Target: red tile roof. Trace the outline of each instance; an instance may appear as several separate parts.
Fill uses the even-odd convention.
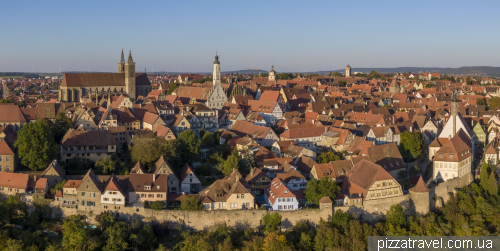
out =
[[[6,141],[7,140],[1,140],[0,143],[0,155],[14,155],[14,153],[12,149]]]
[[[414,187],[413,187],[408,190],[412,192],[423,193],[428,193],[429,191],[429,189],[425,184],[421,175],[417,183]]]
[[[27,187],[29,179],[29,174],[12,173],[6,172],[2,172],[0,176],[0,187],[14,188],[21,189],[27,189]]]

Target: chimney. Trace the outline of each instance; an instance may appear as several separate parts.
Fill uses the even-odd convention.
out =
[[[76,107],[76,102],[74,102],[74,107]]]
[[[35,183],[37,179],[36,175],[35,174],[34,179]]]
[[[254,174],[254,168],[252,168],[250,172],[250,173],[251,178]]]
[[[155,182],[156,176],[156,174],[153,174],[153,182]]]

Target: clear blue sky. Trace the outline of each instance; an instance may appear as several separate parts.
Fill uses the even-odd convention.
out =
[[[67,1],[7,1],[2,3],[0,50],[0,71],[31,71],[34,62],[36,72],[58,72],[60,67],[69,71],[87,71],[90,66],[92,71],[116,71],[121,49],[131,50],[138,71],[145,67],[150,71],[174,71],[211,72],[215,50],[219,51],[222,72],[250,68],[270,69],[273,62],[276,71],[309,71],[342,69],[348,63],[353,67],[397,67],[404,66],[427,67],[500,66],[499,1],[275,1]]]

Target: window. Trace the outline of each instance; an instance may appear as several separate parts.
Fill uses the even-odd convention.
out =
[[[449,154],[449,159],[453,159],[453,154]]]
[[[3,161],[3,156],[0,156],[0,161]]]
[[[6,158],[7,163],[8,162],[10,161],[10,157],[8,155]]]
[[[443,154],[441,153],[439,153],[439,158],[443,158]]]
[[[81,195],[82,196],[86,196],[86,192],[82,192]]]

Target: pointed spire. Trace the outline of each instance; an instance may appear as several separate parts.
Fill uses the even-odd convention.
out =
[[[133,63],[133,60],[131,55],[131,51],[129,51],[128,62],[129,63]]]
[[[121,58],[120,63],[125,63],[124,56],[123,48],[122,47]]]

